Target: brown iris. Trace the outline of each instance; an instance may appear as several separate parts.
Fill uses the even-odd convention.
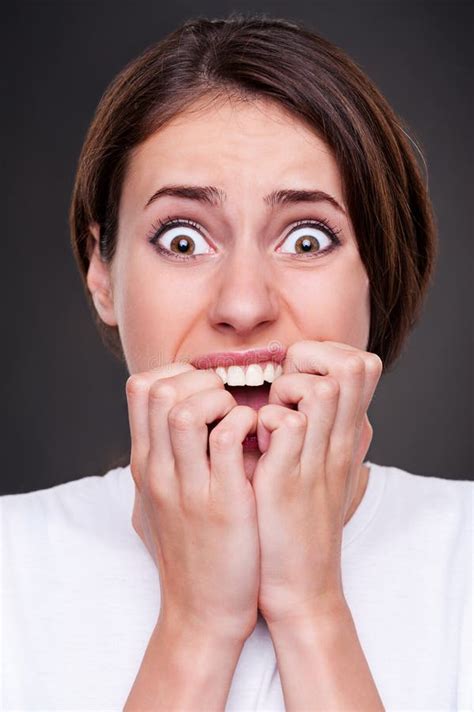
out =
[[[176,247],[181,254],[191,254],[194,252],[194,248],[192,244],[193,241],[187,236],[180,235],[182,236],[177,236],[172,239],[170,244],[170,248]],[[191,249],[189,250],[189,246]]]
[[[312,244],[318,249],[320,248],[320,244],[316,237],[310,236],[302,236],[295,241],[295,247],[298,251],[298,245],[301,249],[301,253],[306,253],[310,251]]]

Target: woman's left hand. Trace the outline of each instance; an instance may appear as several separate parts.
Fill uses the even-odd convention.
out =
[[[253,475],[252,483],[256,499],[261,559],[259,609],[268,624],[301,619],[345,606],[341,572],[341,550],[344,521],[355,494],[359,471],[371,443],[373,431],[366,413],[381,375],[383,364],[377,355],[335,341],[307,341],[294,342],[288,349],[282,373],[271,385],[268,404],[259,409],[257,434],[261,455]]]

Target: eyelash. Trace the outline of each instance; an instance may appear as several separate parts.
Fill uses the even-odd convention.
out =
[[[204,255],[181,255],[174,253],[158,244],[158,239],[165,230],[172,227],[188,225],[200,231],[200,226],[195,222],[189,219],[168,216],[165,220],[158,219],[157,223],[153,224],[150,232],[147,236],[147,240],[152,244],[158,252],[166,256],[179,261],[188,261],[196,259]],[[342,230],[334,227],[324,218],[320,218],[319,220],[303,219],[294,224],[292,230],[288,233],[287,237],[297,228],[303,226],[317,227],[322,228],[332,242],[331,246],[315,254],[308,253],[304,254],[294,255],[298,260],[300,257],[313,259],[321,257],[336,249],[341,243],[338,235]]]

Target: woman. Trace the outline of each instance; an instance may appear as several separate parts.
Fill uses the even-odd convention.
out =
[[[5,696],[7,709],[156,710],[469,709],[469,537],[472,483],[424,477],[365,461],[373,432],[366,413],[383,371],[392,367],[418,317],[435,265],[436,239],[432,208],[416,157],[399,119],[371,82],[341,50],[311,31],[285,20],[236,15],[224,20],[193,19],[147,50],[116,77],[100,102],[80,156],[71,208],[72,243],[88,299],[106,344],[126,363],[130,375],[126,387],[132,444],[130,466],[42,491],[3,497],[5,594],[4,601]]]

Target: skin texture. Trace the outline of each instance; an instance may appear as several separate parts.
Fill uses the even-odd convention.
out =
[[[370,324],[369,283],[349,217],[325,201],[270,207],[262,198],[275,189],[323,190],[345,208],[340,173],[330,150],[310,129],[273,103],[229,101],[180,116],[133,151],[120,202],[117,250],[111,267],[100,261],[97,247],[98,227],[90,225],[96,241],[87,280],[101,319],[119,330],[130,375],[126,386],[132,439],[131,468],[136,490],[132,523],[160,569],[161,613],[154,632],[169,651],[190,650],[176,638],[181,629],[200,647],[216,634],[229,659],[212,666],[214,685],[204,682],[214,704],[224,705],[241,646],[255,627],[257,608],[265,618],[275,645],[287,709],[383,709],[344,596],[341,575],[342,530],[360,504],[367,486],[368,470],[362,465],[373,435],[366,413],[383,369],[380,358],[366,351]],[[275,341],[288,349],[281,376],[271,384],[268,403],[257,410],[238,404],[214,372],[196,370],[188,360],[212,352],[268,347]],[[192,673],[184,675],[188,689],[176,677],[176,664],[169,669],[157,663],[163,645],[153,646],[151,641],[125,709],[140,709],[152,699],[187,708],[201,693]],[[148,238],[168,216],[192,220],[200,227],[169,228],[160,240],[170,250],[172,237],[187,235],[199,256],[185,261],[158,253]],[[166,195],[144,208],[151,196],[165,184],[216,186],[228,196],[221,207]],[[336,232],[342,244],[323,254],[332,242],[320,225],[294,229],[298,220],[326,220]],[[242,452],[242,439],[251,432],[257,435],[259,450]],[[305,236],[315,237],[310,254],[298,250],[296,239]],[[325,669],[325,674],[316,681],[313,669]],[[209,436],[206,426],[218,421]]]
[[[101,318],[109,325],[118,325],[129,372],[133,374],[214,351],[251,348],[277,341],[286,346],[303,339],[331,340],[366,349],[370,323],[369,285],[350,220],[327,203],[290,205],[273,209],[263,203],[263,196],[277,188],[317,188],[330,194],[344,207],[339,169],[327,145],[308,128],[276,104],[260,100],[250,103],[229,101],[183,114],[136,148],[126,177],[120,205],[117,250],[111,269],[99,261],[96,249],[87,280]],[[190,264],[161,257],[146,240],[154,223],[169,216],[191,219],[203,227],[196,251],[215,250]],[[295,257],[294,240],[287,240],[284,254],[276,252],[296,221],[325,218],[340,231],[342,246],[321,258]],[[162,197],[144,210],[147,201],[161,185],[170,184],[216,185],[228,194],[223,209],[175,197]],[[369,473],[362,465],[354,500],[347,517],[347,522],[362,499]],[[246,474],[252,477],[260,452],[244,452]],[[331,243],[313,227],[309,234],[321,239],[321,250]],[[97,237],[97,226],[90,226]]]
[[[291,402],[303,413],[296,429],[282,430],[274,440],[299,441],[298,459],[304,446],[298,428],[305,431],[314,406],[314,394],[308,407],[308,392],[318,379],[337,380],[336,402],[327,403],[334,424],[341,385],[347,378],[341,359],[356,355],[364,373],[354,372],[350,378],[359,379],[357,395],[352,397],[353,420],[346,418],[345,428],[357,426],[351,436],[357,456],[346,466],[344,487],[339,491],[339,509],[332,510],[339,529],[326,535],[340,537],[342,523],[349,521],[362,499],[367,485],[368,469],[361,464],[371,441],[372,430],[365,413],[380,375],[379,358],[366,352],[370,323],[369,282],[345,206],[340,173],[330,149],[311,129],[270,101],[227,101],[185,112],[134,150],[120,201],[117,250],[111,266],[100,261],[96,244],[91,261],[87,282],[102,320],[112,326],[118,326],[130,374],[147,373],[149,388],[154,369],[162,369],[209,352],[264,347],[275,341],[293,350],[294,363],[285,363],[283,376],[272,384],[269,405],[262,408],[258,433],[262,451],[248,451],[243,454],[245,474],[251,482],[258,471],[261,497],[267,496],[263,464],[257,469],[271,432],[280,427]],[[171,216],[195,221],[200,228],[188,226],[184,234],[193,238],[196,252],[207,253],[186,262],[159,254],[148,239],[159,221]],[[338,233],[341,244],[332,251],[317,257],[299,253],[289,232],[302,220],[326,220]],[[228,195],[221,207],[166,195],[144,208],[151,195],[165,184],[214,185]],[[334,197],[345,213],[326,202],[293,204],[271,207],[262,198],[275,189],[319,189]],[[322,228],[313,226],[296,234],[317,237],[321,253],[332,243]],[[340,553],[331,551],[331,588],[339,594]],[[284,523],[266,513],[273,530]],[[99,227],[91,224],[91,232],[97,241]],[[171,247],[164,235],[161,244]],[[317,360],[320,370],[310,368]],[[291,384],[284,380],[293,373]]]

